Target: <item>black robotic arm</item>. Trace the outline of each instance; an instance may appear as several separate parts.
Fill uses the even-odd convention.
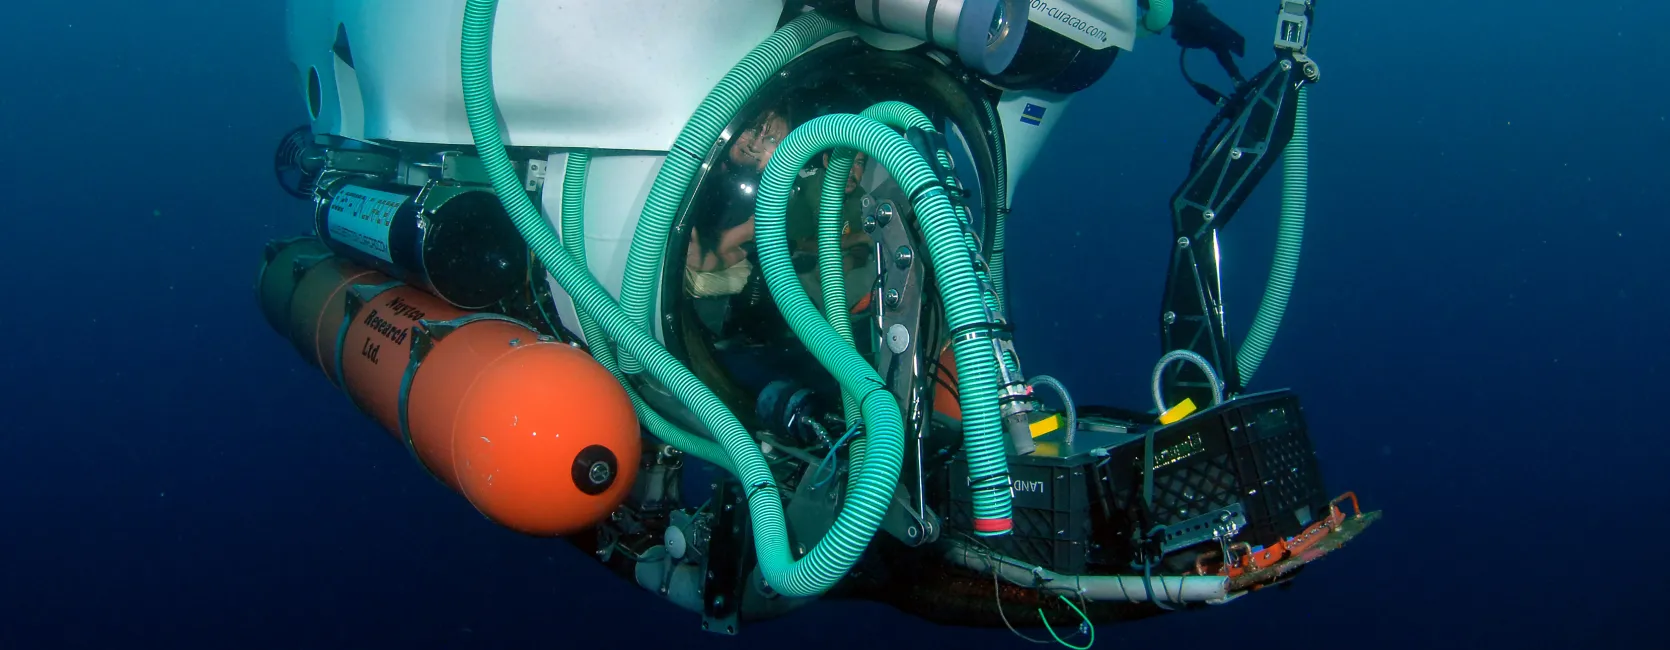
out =
[[[1293,135],[1301,86],[1319,80],[1319,70],[1306,54],[1314,0],[1284,1],[1275,36],[1276,59],[1250,80],[1238,83],[1235,91],[1215,103],[1220,107],[1197,144],[1187,177],[1170,200],[1174,237],[1161,311],[1161,351],[1187,350],[1203,356],[1217,373],[1223,395],[1235,394],[1243,388],[1233,346],[1224,324],[1217,233],[1231,219],[1285,149]],[[1168,406],[1188,398],[1201,406],[1212,403],[1213,388],[1204,371],[1189,363],[1169,366],[1161,378],[1161,395]],[[1180,45],[1189,48],[1199,34],[1219,34],[1213,42],[1227,48],[1223,27],[1184,27],[1189,38],[1178,38]],[[1221,26],[1197,0],[1179,2],[1179,17],[1186,4]]]

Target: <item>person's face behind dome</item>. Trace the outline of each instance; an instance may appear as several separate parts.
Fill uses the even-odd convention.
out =
[[[867,155],[859,151],[854,157],[852,166],[849,172],[845,188],[845,192],[850,194],[857,190],[862,179],[864,168],[867,162]]]
[[[775,113],[769,113],[759,125],[738,135],[729,153],[730,162],[741,167],[750,167],[759,172],[763,171],[769,159],[788,132],[788,122],[781,116]]]
[[[848,195],[857,190],[863,175],[863,170],[867,162],[867,155],[862,152],[856,152],[853,159],[852,165],[849,170],[844,190]],[[826,151],[823,155],[824,169],[828,168],[832,155]]]

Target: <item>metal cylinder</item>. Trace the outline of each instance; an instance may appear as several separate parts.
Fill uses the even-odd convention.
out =
[[[518,290],[526,278],[530,258],[526,244],[494,192],[489,189],[431,182],[421,187],[382,182],[356,175],[326,181],[315,217],[316,232],[337,255],[419,287],[461,309],[477,310],[492,306]]]
[[[810,444],[818,442],[805,423],[813,417],[814,392],[792,380],[781,379],[772,382],[761,392],[756,401],[756,414],[772,433],[793,444]]]
[[[853,0],[853,7],[859,19],[873,26],[922,40],[956,53],[963,64],[982,74],[993,75],[1003,72],[1014,58],[1023,38],[1028,20],[1029,3],[1025,0]]]

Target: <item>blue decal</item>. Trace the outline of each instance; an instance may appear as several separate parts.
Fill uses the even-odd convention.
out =
[[[1041,125],[1046,108],[1035,104],[1027,103],[1023,109],[1020,121],[1030,125]]]

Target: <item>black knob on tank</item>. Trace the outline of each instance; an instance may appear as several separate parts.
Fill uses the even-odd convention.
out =
[[[613,452],[605,446],[591,445],[583,449],[578,453],[572,466],[571,474],[576,487],[582,492],[589,495],[597,495],[607,490],[613,483],[618,475],[618,460]]]

